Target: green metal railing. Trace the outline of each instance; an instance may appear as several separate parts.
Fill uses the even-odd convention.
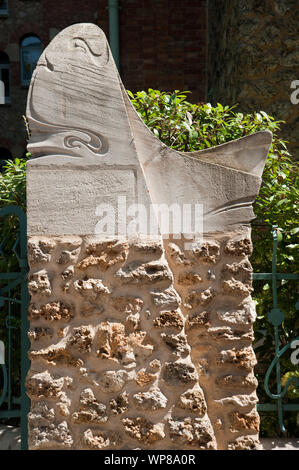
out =
[[[276,401],[276,403],[265,403],[257,405],[258,411],[277,411],[278,415],[279,425],[282,432],[286,432],[283,421],[283,411],[299,411],[299,404],[287,404],[282,402],[290,386],[299,387],[299,379],[293,377],[288,379],[283,389],[281,385],[280,359],[285,352],[291,348],[294,343],[299,340],[299,337],[295,337],[280,349],[279,334],[279,330],[284,320],[284,313],[278,306],[277,281],[282,280],[299,280],[299,276],[295,274],[285,273],[281,274],[276,272],[277,258],[277,250],[278,238],[277,226],[272,226],[273,244],[272,267],[272,273],[253,273],[253,280],[272,280],[273,307],[268,315],[268,321],[274,326],[275,355],[265,375],[264,384],[264,389],[266,393],[271,399]],[[272,393],[269,388],[270,375],[275,368],[276,375],[276,393]],[[298,308],[298,301],[295,307]]]
[[[26,220],[25,214],[19,206],[8,206],[0,210],[0,224],[4,217],[10,217],[14,224],[18,225],[15,240],[9,240],[2,232],[0,240],[0,259],[4,265],[7,272],[0,272],[0,311],[1,319],[6,320],[1,324],[0,333],[0,342],[2,354],[0,356],[0,376],[2,371],[2,391],[0,397],[0,419],[21,418],[21,449],[27,449],[27,416],[29,409],[29,399],[26,394],[25,385],[25,380],[29,365],[29,361],[27,353],[29,346],[29,342],[27,334],[29,325],[27,315],[29,297],[27,287],[27,281],[28,267],[27,263]],[[13,271],[9,270],[9,256],[14,252],[17,268]],[[12,356],[19,352],[15,349],[19,349],[20,361],[19,370],[15,370],[16,362]],[[19,396],[15,396],[16,392],[16,381],[19,386]]]

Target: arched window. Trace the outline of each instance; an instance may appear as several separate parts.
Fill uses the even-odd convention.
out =
[[[0,52],[0,104],[5,104],[10,103],[10,65],[9,58],[6,53],[2,52]]]
[[[6,148],[2,147],[0,147],[0,173],[3,169],[3,167],[5,163],[7,160],[12,158],[11,152]]]
[[[32,74],[36,66],[38,60],[41,54],[43,48],[42,44],[40,40],[37,36],[31,35],[22,39],[20,48],[21,70],[21,84],[24,86],[29,86]]]

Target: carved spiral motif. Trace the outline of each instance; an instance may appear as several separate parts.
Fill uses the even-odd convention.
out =
[[[86,131],[82,132],[83,131],[76,131],[84,137],[72,135],[66,136],[64,139],[64,146],[68,148],[82,148],[82,146],[87,147],[90,151],[96,155],[102,155],[108,152],[108,143],[106,138]],[[86,138],[90,140],[86,142]]]

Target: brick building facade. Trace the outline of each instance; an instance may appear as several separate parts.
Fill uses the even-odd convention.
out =
[[[289,86],[288,77],[284,74],[284,81],[276,76],[275,89],[271,90],[271,65],[268,52],[271,48],[271,33],[287,40],[293,34],[286,22],[293,18],[291,25],[298,18],[299,4],[290,0],[265,0],[261,2],[253,0],[128,0],[119,0],[120,73],[126,88],[135,91],[151,87],[166,90],[190,90],[189,100],[193,102],[203,101],[220,102],[231,105],[237,102],[244,111],[253,111],[257,108],[275,112],[276,119],[291,115],[290,139],[293,143],[293,149],[297,150],[298,130],[298,107],[291,104],[287,93],[281,91],[283,87]],[[28,85],[23,81],[24,69],[22,46],[24,39],[33,38],[40,39],[42,48],[47,46],[51,39],[61,30],[71,24],[82,22],[90,22],[98,24],[109,38],[109,23],[108,0],[32,0],[0,0],[0,73],[6,81],[9,69],[9,96],[5,104],[0,104],[0,157],[24,155],[26,145],[26,132],[22,117],[25,113]],[[252,87],[248,89],[246,66],[246,51],[249,47],[251,54],[247,69],[251,74],[251,82],[254,82],[254,68],[264,71],[268,83],[267,89],[280,96],[276,108],[263,90],[255,91],[255,100],[252,99]],[[257,47],[254,34],[249,33],[252,20],[257,31],[262,31],[258,24],[264,24],[264,15],[260,12],[261,4],[267,5],[268,21],[274,20],[276,31],[270,28],[264,39],[266,44],[265,53],[261,52],[258,63],[252,55]],[[280,64],[286,47],[282,41],[273,60]],[[295,56],[293,69],[291,63],[286,71],[294,80],[297,72]],[[291,2],[293,10],[281,6]],[[287,127],[284,136],[288,138]]]

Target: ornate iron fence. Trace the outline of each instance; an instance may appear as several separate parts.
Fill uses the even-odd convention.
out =
[[[275,402],[258,404],[257,407],[258,411],[277,411],[278,415],[279,425],[282,432],[286,431],[283,421],[283,411],[299,411],[299,403],[295,404],[285,403],[282,401],[291,385],[295,387],[299,387],[299,379],[294,377],[289,378],[282,389],[281,380],[280,360],[283,354],[294,345],[299,345],[299,337],[295,337],[280,349],[279,334],[279,330],[284,320],[284,313],[278,306],[277,281],[286,280],[291,280],[295,281],[299,279],[299,275],[287,273],[277,273],[276,269],[277,261],[277,246],[278,242],[277,235],[277,226],[273,226],[272,230],[273,240],[272,273],[253,273],[253,280],[259,281],[262,280],[272,281],[272,287],[273,307],[268,314],[268,320],[274,329],[275,355],[265,375],[264,384],[265,393]],[[276,393],[272,393],[269,388],[270,375],[275,368],[276,375]],[[298,310],[298,301],[296,307]]]
[[[0,419],[21,418],[21,449],[27,449],[27,416],[29,409],[29,399],[26,394],[25,385],[25,380],[29,365],[29,361],[27,353],[29,344],[27,333],[28,327],[27,311],[28,307],[27,273],[28,273],[26,242],[26,215],[19,206],[8,206],[0,210],[0,228],[4,228],[4,218],[8,218],[8,223],[13,225],[15,238],[11,238],[5,230],[1,230],[0,247],[0,260],[1,264],[0,277],[0,366],[2,372],[2,392],[0,392]]]

